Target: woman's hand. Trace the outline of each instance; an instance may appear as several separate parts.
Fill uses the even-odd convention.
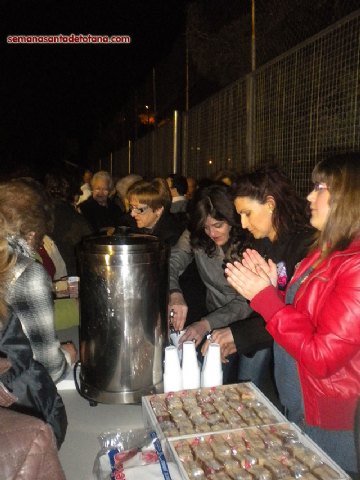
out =
[[[237,351],[231,329],[228,327],[220,329],[213,330],[211,334],[209,339],[205,342],[201,350],[202,354],[205,356],[211,342],[220,344],[221,357],[221,361],[226,364],[228,361],[226,357],[231,354]]]
[[[242,263],[245,267],[249,268],[252,272],[258,274],[262,271],[269,277],[271,283],[275,288],[277,285],[277,270],[276,265],[270,258],[267,262],[256,250],[246,249],[243,254],[243,258]]]
[[[181,331],[183,328],[187,317],[188,307],[183,296],[181,292],[172,292],[169,297],[168,314],[168,318],[170,318],[170,312],[173,311],[172,323],[176,331]]]
[[[200,344],[204,336],[210,329],[210,325],[208,321],[204,319],[195,322],[189,326],[179,340],[179,346],[181,346],[183,342],[188,341],[194,341],[196,348]]]
[[[263,271],[261,267],[255,267],[257,272],[256,274],[236,260],[233,264],[227,263],[225,271],[226,276],[229,283],[238,293],[250,301],[261,291],[272,284],[267,274]]]

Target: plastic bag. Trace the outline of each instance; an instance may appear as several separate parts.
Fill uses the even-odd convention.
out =
[[[98,437],[101,448],[96,457],[94,462],[93,473],[93,478],[97,480],[122,480],[126,478],[124,471],[129,468],[152,464],[158,462],[158,457],[154,448],[149,429],[132,429],[134,430],[124,431],[117,430],[110,432],[103,432]]]

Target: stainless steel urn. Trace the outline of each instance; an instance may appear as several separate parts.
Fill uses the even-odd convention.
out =
[[[81,362],[80,377],[80,392],[90,400],[96,402],[116,404],[131,403],[139,403],[142,396],[157,392],[162,390],[162,370],[163,350],[167,329],[168,256],[169,251],[156,237],[148,235],[130,234],[120,235],[90,237],[84,241],[79,253],[80,273],[80,358]]]

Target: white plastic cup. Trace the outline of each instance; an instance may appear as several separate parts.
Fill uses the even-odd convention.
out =
[[[164,373],[163,379],[164,381],[164,392],[177,391],[182,390],[182,379],[180,363],[176,346],[169,346],[165,348]]]
[[[78,298],[79,296],[79,285],[80,277],[76,276],[69,276],[67,280],[69,293],[69,297],[72,298]]]
[[[182,372],[182,383],[184,389],[194,389],[200,387],[200,371],[198,363],[196,354],[195,343],[191,341],[185,341],[183,344],[183,349]]]
[[[183,330],[178,333],[174,332],[170,334],[170,338],[171,342],[177,349],[178,354],[180,362],[182,362],[182,348],[179,348],[179,341],[185,332],[185,330]]]
[[[213,387],[217,386],[222,385],[223,381],[223,376],[221,360],[220,349],[220,345],[216,343],[210,343],[209,347],[205,356],[205,357],[201,374],[201,387]]]

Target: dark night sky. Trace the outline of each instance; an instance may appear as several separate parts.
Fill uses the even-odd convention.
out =
[[[51,155],[55,156],[63,149],[64,138],[73,137],[81,140],[83,158],[99,121],[107,121],[126,99],[129,90],[141,81],[142,76],[169,51],[174,40],[184,29],[186,0],[151,1],[147,0],[104,0],[96,2],[47,0],[43,1],[2,1],[0,7],[1,36],[0,51],[1,64],[0,85],[1,110],[0,127],[0,151],[2,163],[47,158]],[[133,42],[129,45],[6,45],[6,36],[10,34],[61,34],[81,33],[85,34],[130,35]]]

